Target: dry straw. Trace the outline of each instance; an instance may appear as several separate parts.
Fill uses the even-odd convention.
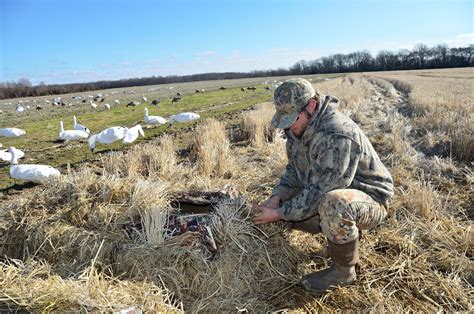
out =
[[[353,75],[315,85],[324,94],[334,94],[342,100],[342,109],[357,119],[395,179],[395,195],[390,205],[390,215],[378,231],[365,232],[361,242],[361,267],[356,284],[321,295],[311,295],[297,286],[301,274],[327,267],[330,263],[325,253],[325,240],[322,235],[314,236],[287,230],[284,222],[257,227],[250,222],[253,214],[246,198],[221,201],[212,212],[210,228],[219,248],[216,253],[197,239],[186,244],[168,236],[166,228],[167,215],[179,213],[169,205],[172,192],[194,189],[220,189],[231,184],[251,200],[261,201],[268,197],[286,163],[284,140],[279,134],[274,141],[259,141],[264,145],[229,145],[224,123],[210,120],[197,128],[192,159],[178,157],[170,137],[105,156],[99,166],[88,165],[65,174],[62,179],[23,193],[3,206],[0,212],[0,303],[33,311],[115,311],[131,307],[146,311],[243,311],[260,312],[286,309],[311,312],[345,310],[398,312],[403,311],[472,311],[473,272],[472,184],[474,177],[465,157],[454,149],[470,149],[453,144],[452,156],[430,155],[427,146],[454,135],[453,130],[465,131],[470,109],[463,108],[466,117],[462,117],[445,106],[443,112],[431,107],[440,105],[430,99],[417,98],[424,110],[416,111],[406,87],[416,90],[418,82],[426,89],[442,88],[448,99],[451,86],[437,82],[452,74],[462,87],[465,76],[446,71],[427,78],[417,71],[399,74],[386,80],[380,75]],[[430,130],[429,138],[418,130],[419,122]],[[262,127],[246,127],[263,139]]]
[[[242,114],[240,125],[241,134],[240,139],[245,141],[249,141],[251,145],[257,148],[261,148],[274,140],[276,136],[276,129],[271,123],[272,116],[274,115],[275,111],[273,104],[269,103],[264,103],[257,106],[253,109]]]
[[[130,308],[135,308],[153,312],[182,312],[180,305],[175,303],[167,291],[150,282],[144,281],[138,282],[114,278],[98,272],[92,267],[87,268],[81,273],[74,277],[64,278],[55,274],[46,263],[30,262],[25,263],[15,260],[10,263],[0,262],[0,286],[1,294],[0,303],[10,303],[11,310],[26,309],[45,312],[58,311],[89,311],[93,309],[101,311],[118,311]]]
[[[430,146],[426,147],[430,154],[454,158],[464,161],[472,161],[474,154],[474,139],[472,135],[474,131],[474,100],[472,96],[472,81],[474,77],[470,69],[458,69],[454,71],[421,71],[409,74],[405,72],[398,72],[380,75],[389,80],[398,89],[407,95],[407,109],[406,114],[412,116],[421,133],[431,132],[439,135],[439,141],[437,147]]]
[[[204,123],[200,124],[196,129],[194,139],[193,152],[197,160],[200,173],[205,176],[212,176],[210,175],[222,176],[230,166],[232,162],[231,154],[229,152],[230,144],[224,124],[214,119],[209,119]]]

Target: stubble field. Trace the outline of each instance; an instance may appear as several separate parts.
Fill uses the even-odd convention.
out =
[[[260,84],[255,92],[239,90],[248,83],[220,90],[221,82],[201,95],[189,94],[179,110],[203,110],[203,120],[174,130],[144,129],[148,139],[121,150],[107,148],[92,162],[80,162],[88,147],[78,149],[74,161],[42,156],[40,144],[33,162],[61,160],[63,176],[57,181],[20,191],[7,184],[0,214],[0,302],[13,308],[40,311],[86,310],[113,311],[129,308],[146,311],[296,311],[370,310],[375,311],[471,311],[474,278],[472,217],[474,175],[472,171],[474,100],[472,93],[474,69],[439,70],[352,74],[328,80],[313,78],[314,87],[322,93],[339,96],[342,110],[361,126],[395,179],[395,195],[390,204],[390,215],[379,229],[364,233],[361,243],[361,266],[357,283],[322,295],[311,295],[297,286],[301,275],[327,266],[330,262],[325,254],[325,238],[288,230],[285,222],[258,227],[253,226],[251,202],[265,200],[286,165],[285,139],[268,125],[272,115],[271,94]],[[207,222],[213,242],[199,232],[174,235],[169,232],[170,217],[185,213],[182,195],[191,196],[190,191],[208,192],[199,195],[211,195]],[[110,111],[88,112],[77,111],[77,115],[97,129],[104,126],[99,121],[133,123],[143,118],[141,105],[134,108],[114,108]],[[52,113],[15,122],[32,125],[31,134],[40,129],[39,121],[47,121],[55,131],[41,139],[50,146],[56,132],[56,124],[63,115],[56,112]],[[169,98],[160,109],[165,116],[173,110]],[[26,143],[13,141],[9,144],[29,147]],[[56,151],[73,148],[57,147]]]

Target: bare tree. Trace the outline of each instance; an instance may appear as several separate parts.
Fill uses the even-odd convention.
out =
[[[415,56],[420,68],[424,68],[425,66],[426,59],[430,56],[430,52],[431,52],[427,45],[421,43],[416,45],[415,46],[413,50],[414,56]]]
[[[435,59],[438,66],[442,67],[446,67],[448,63],[449,49],[447,45],[445,44],[440,44],[433,48],[433,55]]]

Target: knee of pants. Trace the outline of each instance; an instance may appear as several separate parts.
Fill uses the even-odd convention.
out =
[[[336,215],[334,214],[339,214],[350,220],[355,220],[356,218],[354,214],[352,213],[352,209],[350,205],[351,201],[351,190],[334,190],[324,194],[321,198],[318,209],[320,216],[330,217]]]
[[[355,240],[358,236],[358,228],[355,220],[352,214],[349,203],[341,190],[335,190],[325,194],[321,199],[318,209],[320,216],[320,222],[322,233],[332,242],[339,244],[343,244]]]

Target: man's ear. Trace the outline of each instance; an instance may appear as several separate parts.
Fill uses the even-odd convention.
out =
[[[306,108],[309,113],[312,114],[315,112],[318,104],[317,100],[313,98],[311,98]]]

